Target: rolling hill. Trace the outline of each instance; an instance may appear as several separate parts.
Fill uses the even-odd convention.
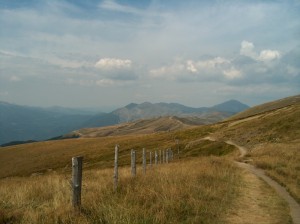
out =
[[[133,135],[149,134],[161,132],[166,132],[178,130],[195,126],[196,125],[204,124],[208,121],[205,119],[201,120],[201,119],[192,117],[188,118],[181,118],[173,116],[167,116],[163,117],[148,119],[134,121],[111,126],[102,127],[94,128],[86,128],[74,131],[65,135],[61,137],[63,138],[85,137],[102,137],[109,136],[126,135],[130,135],[135,134]]]

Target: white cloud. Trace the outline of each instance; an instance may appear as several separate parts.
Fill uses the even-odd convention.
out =
[[[257,57],[257,55],[254,51],[254,44],[250,42],[243,40],[245,41],[242,41],[241,45],[240,54],[251,58],[254,59],[258,58]]]
[[[266,62],[281,58],[281,54],[280,52],[276,50],[272,50],[266,49],[261,51],[259,55],[254,51],[254,44],[250,42],[244,40],[241,44],[240,54],[251,58],[257,61],[261,61]]]
[[[197,69],[200,70],[210,70],[217,69],[219,67],[230,64],[230,61],[224,58],[220,57],[216,57],[214,58],[209,60],[199,61],[195,63]]]
[[[124,59],[108,58],[103,58],[99,60],[95,65],[96,68],[106,70],[123,69],[130,69],[132,66],[132,61],[128,59],[122,60]]]
[[[260,52],[260,56],[259,54],[258,60],[263,61],[271,61],[275,59],[279,59],[281,56],[280,52],[279,51],[271,50],[264,50]]]
[[[202,80],[200,79],[205,79],[214,77],[222,75],[224,70],[230,69],[231,61],[221,57],[216,57],[208,60],[201,60],[197,61],[189,60],[184,61],[182,60],[178,60],[174,61],[171,65],[167,66],[163,66],[159,68],[150,70],[150,77],[155,78],[159,78],[171,80],[182,80],[191,81],[197,79]],[[231,78],[236,78],[238,75],[237,71],[230,71]],[[229,71],[225,74],[229,75]]]
[[[131,60],[127,59],[109,58],[102,58],[95,64],[95,68],[99,70],[100,71],[99,75],[101,75],[104,80],[108,79],[113,80],[122,80],[120,81],[134,80],[138,79],[137,73],[136,70],[133,65]]]
[[[223,75],[224,74],[226,78],[231,79],[241,78],[242,77],[242,73],[241,71],[236,69],[233,67],[231,69],[223,71]]]
[[[187,70],[193,73],[196,73],[198,71],[195,66],[193,61],[189,60],[185,63],[187,64]]]

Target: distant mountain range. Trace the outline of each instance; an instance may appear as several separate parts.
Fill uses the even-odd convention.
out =
[[[71,131],[89,127],[102,127],[127,122],[134,121],[140,119],[147,119],[167,116],[188,117],[193,118],[194,122],[199,118],[201,124],[206,123],[213,123],[229,117],[250,107],[236,100],[232,100],[210,107],[206,107],[194,108],[174,103],[157,103],[153,104],[148,102],[137,104],[132,103],[122,108],[120,108],[109,113],[96,113],[85,110],[65,108],[61,107],[42,108],[23,106],[2,102],[0,102],[0,144],[16,141],[41,140],[45,140],[71,132]]]

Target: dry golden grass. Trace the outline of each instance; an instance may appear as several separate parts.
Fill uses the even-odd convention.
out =
[[[176,117],[168,116],[166,117],[162,117],[150,119],[140,120],[128,123],[124,123],[117,125],[104,127],[94,128],[86,128],[70,133],[65,136],[71,136],[92,137],[119,136],[117,135],[144,134],[150,134],[160,132],[179,130],[190,127],[195,126],[191,121],[187,124],[189,120],[185,121],[184,119],[180,119]]]
[[[229,118],[228,120],[239,119],[253,116],[259,114],[263,114],[264,112],[268,112],[273,110],[277,110],[281,108],[287,107],[291,105],[299,104],[300,102],[300,95],[295,95],[297,96],[293,96],[270,102],[265,103],[248,109]]]
[[[255,116],[254,119],[245,118],[238,121],[229,121],[222,124],[215,125],[215,128],[219,130],[214,134],[224,140],[232,139],[242,145],[250,147],[257,144],[264,143],[282,143],[294,141],[300,139],[300,104],[297,104],[281,108],[275,111],[267,112],[258,116]]]
[[[265,170],[267,174],[284,186],[285,186],[298,202],[300,202],[300,153],[299,149],[300,145],[300,118],[300,104],[298,103],[268,112],[249,118],[242,119],[237,121],[229,121],[225,123],[216,125],[214,126],[219,130],[213,134],[219,139],[227,140],[231,139],[239,144],[248,148],[250,152],[248,156],[250,160],[253,160],[253,164]]]
[[[295,199],[300,203],[300,142],[296,142],[292,143],[282,143],[264,144],[258,145],[251,150],[250,157],[254,160],[254,164],[262,169],[266,170],[267,174],[281,184],[286,187]]]
[[[280,197],[277,194],[268,184],[262,181],[256,176],[246,170],[242,170],[242,175],[243,181],[241,185],[239,185],[241,193],[240,197],[236,199],[233,208],[229,212],[227,219],[228,223],[233,224],[251,224],[255,223],[264,224],[291,224],[292,220],[289,214],[289,209],[286,202]]]
[[[160,133],[145,135],[137,135],[117,136],[97,138],[87,138],[71,139],[55,141],[51,141],[0,148],[0,177],[31,175],[33,173],[44,173],[51,169],[61,169],[69,166],[72,156],[84,155],[86,167],[103,168],[111,167],[113,165],[114,153],[114,148],[115,144],[120,144],[120,165],[129,165],[129,158],[123,156],[128,154],[131,149],[141,150],[143,148],[150,150],[172,148],[177,150],[177,147],[175,139],[179,139],[179,145],[180,149],[184,149],[185,145],[194,139],[200,138],[208,134],[211,128],[207,126],[202,126],[204,127],[193,129],[188,129],[183,131]],[[183,154],[187,152],[182,151]]]
[[[140,171],[135,179],[131,177],[128,168],[122,168],[119,173],[120,177],[118,192],[114,193],[112,189],[112,169],[94,170],[83,172],[82,211],[80,215],[74,214],[70,204],[70,189],[67,176],[55,174],[25,178],[19,177],[0,179],[0,223],[10,222],[17,223],[114,223],[224,223],[226,211],[230,209],[235,199],[239,195],[240,175],[239,170],[235,168],[231,161],[222,158],[208,157],[188,160],[184,162],[161,165],[154,167],[143,176]]]

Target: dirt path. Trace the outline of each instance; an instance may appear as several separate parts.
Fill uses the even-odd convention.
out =
[[[289,211],[288,207],[282,198],[280,198],[274,190],[270,189],[269,185],[252,173],[245,169],[242,169],[241,176],[243,180],[238,187],[240,192],[232,208],[226,215],[226,222],[232,224],[251,224],[255,223],[260,224],[275,224],[273,223],[282,224],[291,224],[291,217],[288,215]]]
[[[290,214],[293,220],[293,224],[300,224],[300,206],[296,201],[295,199],[291,197],[287,190],[275,181],[266,175],[264,171],[249,164],[241,162],[236,162],[237,165],[249,171],[255,175],[262,179],[272,187],[277,193],[277,194],[287,202],[290,208]],[[235,143],[231,141],[226,141],[227,144],[233,145],[237,147],[240,151],[240,158],[243,158],[247,153],[247,149],[244,147],[240,146]]]
[[[267,183],[277,192],[279,196],[285,200],[288,204],[290,208],[291,218],[292,216],[293,222],[295,224],[300,224],[300,206],[296,201],[295,199],[291,197],[287,190],[275,181],[266,175],[264,171],[249,164],[240,162],[236,162],[239,166],[249,171],[265,181]],[[238,145],[231,141],[226,141],[227,144],[233,145],[237,147],[240,151],[240,157],[243,158],[247,153],[247,149],[244,147]]]
[[[262,179],[277,192],[278,195],[288,203],[290,210],[290,214],[292,218],[294,224],[300,224],[300,206],[296,201],[295,199],[291,197],[287,190],[275,181],[266,175],[264,171],[249,164],[242,162],[236,162],[237,165],[242,168],[250,172],[261,179]],[[240,152],[240,159],[241,159],[246,156],[247,152],[247,149],[237,144],[232,141],[226,141],[226,143],[234,146],[238,148]],[[210,136],[204,138],[205,140],[216,141],[216,139]],[[248,223],[246,222],[238,222],[241,223]]]

